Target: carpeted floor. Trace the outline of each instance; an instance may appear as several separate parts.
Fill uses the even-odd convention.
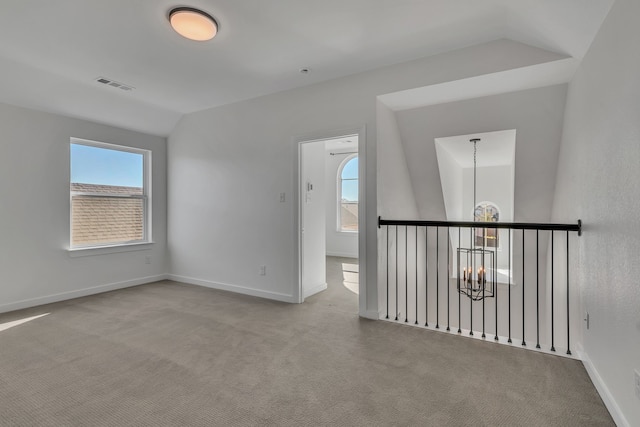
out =
[[[343,426],[605,426],[614,424],[580,362],[401,325],[357,318],[357,296],[343,285],[342,263],[352,271],[354,259],[328,258],[329,289],[296,306],[167,281],[0,315],[0,324],[44,313],[51,314],[0,332],[0,426],[10,426]]]

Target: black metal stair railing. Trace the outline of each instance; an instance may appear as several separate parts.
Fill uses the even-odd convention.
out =
[[[412,319],[414,324],[437,329],[441,328],[441,309],[446,312],[446,331],[457,330],[458,335],[467,329],[470,336],[477,332],[484,338],[493,332],[493,340],[511,343],[517,338],[521,338],[521,346],[526,347],[527,341],[535,336],[536,348],[556,352],[556,335],[566,339],[566,354],[571,355],[570,268],[570,233],[582,234],[582,223],[570,224],[407,220],[390,220],[378,218],[378,228],[386,227],[386,244],[381,246],[385,249],[386,267],[386,318],[407,323]],[[495,287],[489,303],[484,293],[475,300],[461,292],[461,260],[460,255],[462,229],[494,230],[504,230],[508,241],[500,249],[507,273],[506,290]],[[515,272],[519,273],[521,301],[512,300],[512,288]],[[480,316],[473,308],[481,304],[481,330],[474,330],[474,318]],[[527,251],[526,244],[531,237],[535,238],[535,257]],[[409,280],[410,269],[415,269],[415,276],[411,292]],[[454,259],[452,244],[456,244],[456,231],[457,235],[458,258]],[[562,325],[558,325],[557,311],[564,311]],[[516,255],[515,246],[516,240],[521,240],[521,252]],[[557,303],[556,293],[566,299],[566,305]],[[442,288],[445,268],[447,278],[445,295]],[[463,319],[463,300],[470,303]],[[497,260],[492,275],[497,285]],[[557,286],[559,271],[563,278],[561,287]],[[457,325],[451,323],[452,312],[457,319]],[[513,328],[515,322],[521,323],[517,333]],[[441,241],[443,233],[447,238],[446,247]],[[457,301],[451,298],[452,291],[457,292]],[[409,242],[412,238],[414,242],[411,253]],[[541,333],[547,341],[541,344]],[[531,288],[535,284],[535,299]],[[531,271],[535,259],[535,273]],[[566,326],[566,337],[561,329]],[[557,250],[556,246],[563,247],[564,251]],[[497,259],[497,242],[494,252]],[[487,319],[492,327],[488,330]],[[499,323],[501,317],[506,324]],[[452,268],[453,260],[457,264]],[[535,322],[530,321],[535,315]]]

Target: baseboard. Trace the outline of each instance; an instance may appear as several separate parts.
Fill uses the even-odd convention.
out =
[[[380,315],[379,311],[373,310],[367,310],[369,311],[362,312],[358,315],[361,317],[374,320],[378,320],[380,319]]]
[[[593,364],[590,360],[586,352],[578,350],[578,354],[583,363],[588,374],[614,421],[618,427],[631,427],[631,424],[627,420],[602,378]]]
[[[351,253],[335,252],[331,251],[327,251],[326,254],[326,256],[342,257],[347,258],[353,258],[357,259],[358,258],[358,254],[356,252],[355,254]]]
[[[11,303],[0,305],[0,313],[8,312],[57,302],[97,294],[158,281],[167,279],[169,275],[163,274],[161,275],[150,276],[119,282],[106,284],[88,288],[55,294],[31,299],[23,300]]]
[[[297,303],[298,301],[294,300],[294,296],[290,295],[267,291],[260,290],[236,285],[220,283],[207,280],[172,274],[168,274],[168,278],[175,281],[214,289],[227,291],[247,295],[284,302],[293,303]]]
[[[327,289],[327,283],[322,283],[310,289],[304,291],[304,298],[307,298],[320,292]]]

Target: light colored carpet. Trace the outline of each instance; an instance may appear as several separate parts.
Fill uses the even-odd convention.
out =
[[[342,284],[341,262],[354,263],[350,259],[328,258],[329,289],[300,305],[286,304],[167,281],[0,315],[0,323],[45,313],[49,315],[0,332],[0,426],[307,426],[324,425],[347,426],[605,426],[614,424],[580,362],[386,322],[365,320],[357,317],[357,296]]]

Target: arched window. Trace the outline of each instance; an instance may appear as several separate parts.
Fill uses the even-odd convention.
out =
[[[490,202],[481,202],[476,205],[474,212],[474,221],[479,222],[498,222],[500,218],[500,212],[498,207],[494,204]],[[475,245],[493,248],[499,248],[499,236],[498,229],[484,228],[477,228],[475,231]]]
[[[358,158],[357,154],[346,159],[338,170],[338,214],[338,231],[358,232]]]

